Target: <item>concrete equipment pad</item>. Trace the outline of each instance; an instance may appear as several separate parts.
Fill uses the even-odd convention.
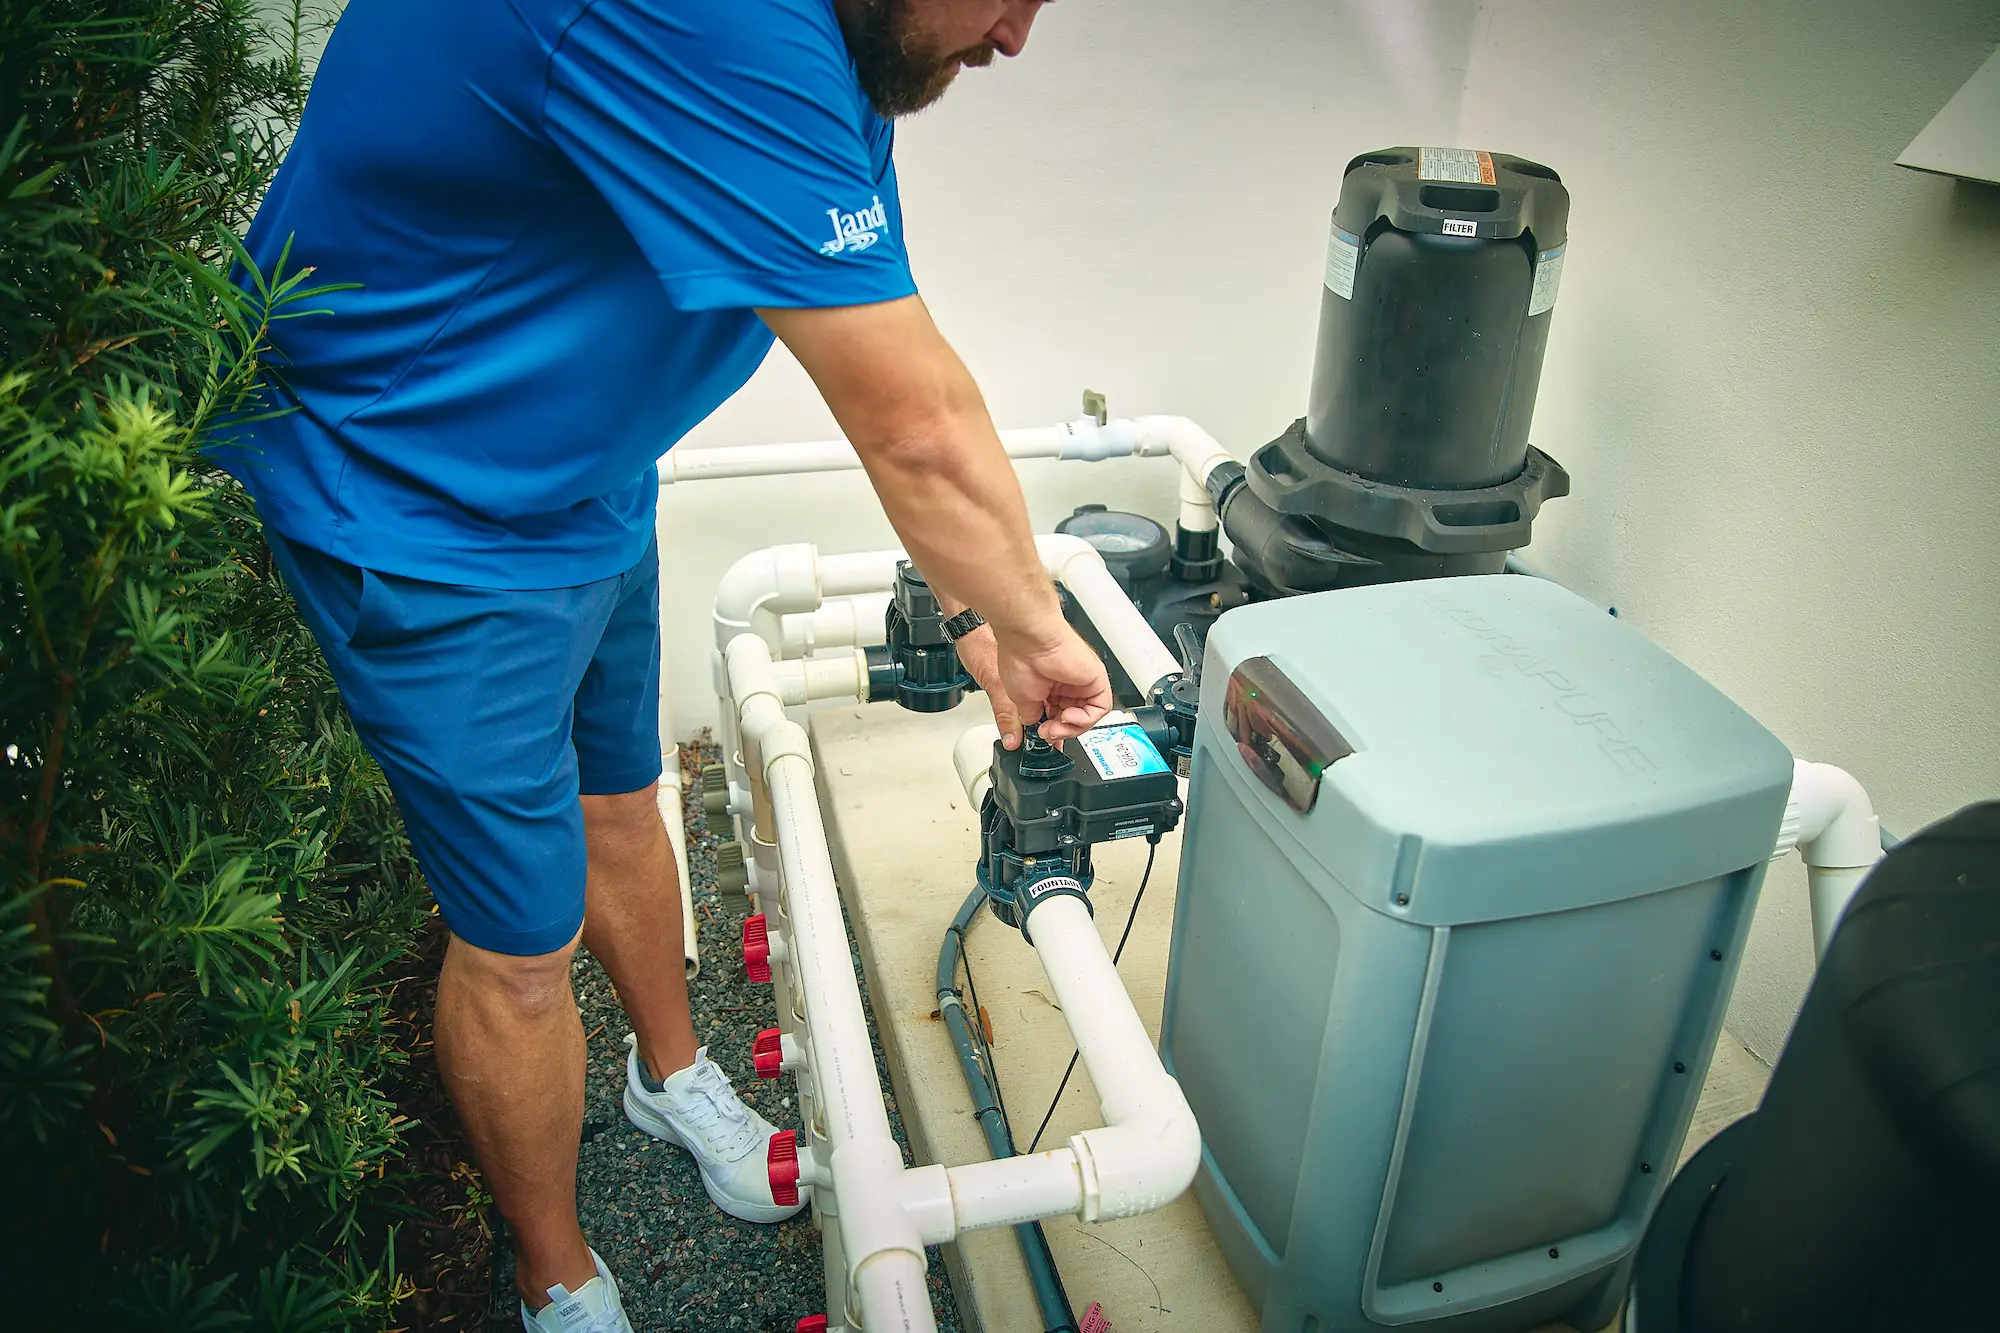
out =
[[[810,719],[826,822],[849,921],[859,947],[891,1080],[916,1163],[960,1164],[988,1157],[947,1032],[936,1016],[935,973],[941,935],[973,886],[978,824],[951,766],[952,743],[965,730],[991,718],[977,697],[952,713],[920,716],[887,704],[820,709]],[[1235,1282],[1191,1193],[1152,1215],[1088,1226],[1066,1216],[1043,1224],[1078,1317],[1096,1300],[1118,1333],[1256,1333],[1257,1315]],[[992,1031],[1003,1100],[1023,1150],[1039,1124],[1074,1049],[1033,951],[1018,935],[982,911],[965,942],[973,980]],[[1012,1232],[1005,1229],[970,1233],[944,1252],[948,1272],[968,1333],[1031,1333],[1042,1328]],[[1157,1041],[1173,915],[1180,842],[1176,834],[1163,840],[1120,969],[1142,1019]],[[1716,1054],[1684,1155],[1756,1104],[1769,1071],[1727,1036]],[[1108,947],[1116,945],[1145,865],[1147,846],[1135,839],[1096,847],[1095,916]],[[1097,1097],[1080,1063],[1043,1138],[1043,1146],[1063,1144],[1074,1131],[1101,1123]]]

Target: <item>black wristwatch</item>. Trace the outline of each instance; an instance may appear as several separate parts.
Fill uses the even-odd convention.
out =
[[[974,609],[968,608],[942,621],[942,632],[949,641],[955,642],[971,633],[986,623],[983,617]]]

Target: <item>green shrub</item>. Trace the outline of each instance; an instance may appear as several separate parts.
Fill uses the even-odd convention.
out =
[[[430,912],[381,775],[361,750],[317,652],[276,579],[249,502],[201,453],[249,419],[273,320],[310,315],[318,295],[306,273],[262,274],[245,296],[226,281],[240,235],[275,167],[304,100],[299,6],[268,23],[253,0],[0,0],[0,1128],[10,1317],[40,1328],[39,1305],[69,1328],[314,1331],[384,1326],[408,1282],[397,1277],[394,1241],[403,1124],[384,1090],[408,1042],[391,1016],[388,971],[406,963]]]

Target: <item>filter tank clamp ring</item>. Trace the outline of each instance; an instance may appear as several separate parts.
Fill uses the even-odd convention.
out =
[[[1431,490],[1370,481],[1324,463],[1308,452],[1303,418],[1253,454],[1244,480],[1255,497],[1277,513],[1302,516],[1362,533],[1406,541],[1424,551],[1446,554],[1512,549],[1529,544],[1532,522],[1542,502],[1568,495],[1571,479],[1559,463],[1530,445],[1521,471],[1513,478],[1490,487],[1467,490]]]

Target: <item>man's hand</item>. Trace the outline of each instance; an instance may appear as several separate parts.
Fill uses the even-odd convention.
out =
[[[975,605],[991,627],[982,643],[962,640],[961,660],[992,696],[1002,731],[1017,745],[1021,723],[1043,722],[1042,735],[1058,741],[1088,728],[1108,710],[1113,699],[1103,665],[1062,618],[1059,603],[1038,555],[1017,479],[971,376],[943,338],[920,300],[910,297],[872,305],[818,310],[760,309],[758,313],[809,372],[858,455],[904,547],[950,613]]]
[[[1039,706],[1027,710],[1026,721],[1047,717],[1040,731],[1049,740],[1063,739],[1095,724],[1111,707],[1112,697],[1106,672],[1097,656],[1064,624],[1056,628],[1055,648],[1040,652],[1031,649],[1003,660],[1002,650],[990,624],[958,639],[954,645],[962,665],[986,694],[1005,748],[1012,750],[1020,745],[1024,715],[1012,691],[1039,699]],[[939,597],[943,608],[952,615],[964,609],[947,596]]]
[[[1006,749],[1019,747],[1023,723],[1044,719],[1039,732],[1048,740],[1060,740],[1080,733],[1098,722],[1112,706],[1112,693],[1102,661],[1073,631],[1051,649],[1010,654],[1003,650],[988,625],[956,641],[959,660],[986,695]],[[1015,702],[1017,697],[1030,701],[1025,707]]]
[[[1097,723],[1112,707],[1113,697],[1105,667],[1095,652],[1063,622],[1057,634],[1046,644],[1017,646],[1006,640],[997,640],[998,673],[1005,696],[1022,721],[1041,720],[1040,733],[1046,740],[1057,741],[1080,734]]]
[[[1000,667],[997,641],[990,626],[983,626],[957,640],[954,645],[961,663],[987,697],[1004,746],[1009,750],[1017,748],[1021,740],[1021,726],[1019,710],[1007,693]]]

